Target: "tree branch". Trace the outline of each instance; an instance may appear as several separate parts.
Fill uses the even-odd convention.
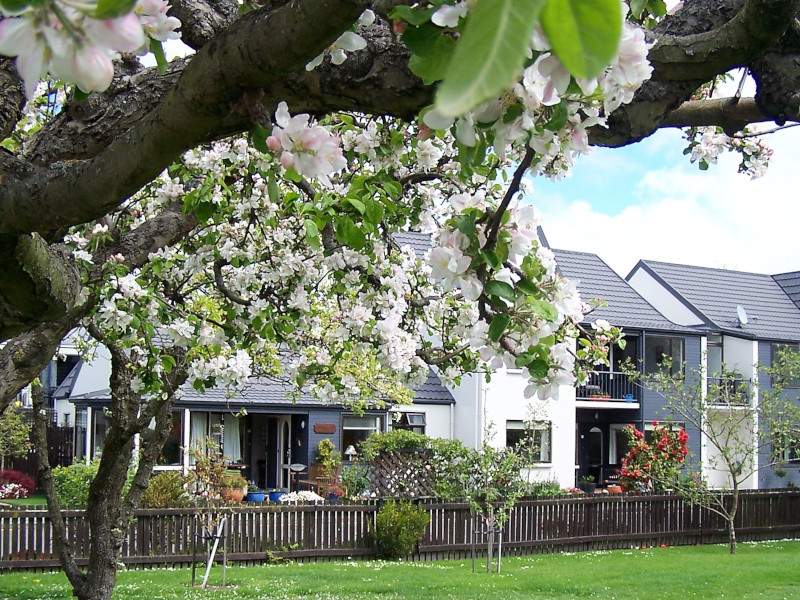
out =
[[[299,69],[333,42],[345,28],[352,24],[367,5],[367,0],[296,0],[273,11],[264,9],[249,13],[207,44],[194,56],[174,87],[154,111],[119,137],[93,159],[76,163],[58,163],[49,168],[37,168],[17,162],[0,161],[0,175],[7,180],[0,192],[0,233],[22,233],[30,231],[52,230],[88,221],[107,213],[153,178],[185,150],[205,140],[232,116],[240,131],[247,126],[246,116],[231,115],[231,107],[246,90],[270,87],[290,73]]]

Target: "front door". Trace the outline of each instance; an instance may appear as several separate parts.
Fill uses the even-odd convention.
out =
[[[278,484],[279,488],[289,489],[291,472],[290,468],[291,460],[291,417],[286,416],[278,419],[278,443],[277,462]]]

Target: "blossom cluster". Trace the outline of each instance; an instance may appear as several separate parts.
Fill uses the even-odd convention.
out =
[[[0,486],[0,500],[5,499],[16,499],[27,498],[29,494],[28,489],[21,485],[16,483],[2,483]]]
[[[85,92],[106,90],[110,84],[114,73],[112,58],[115,52],[147,52],[148,38],[161,42],[179,38],[180,20],[167,15],[169,7],[166,0],[139,0],[132,11],[116,16],[98,16],[99,0],[74,1],[70,0],[52,0],[44,3],[32,3],[20,12],[0,9],[3,18],[0,22],[0,54],[17,58],[16,62],[17,70],[24,81],[26,97],[33,98],[39,80],[46,74],[69,83],[74,83]]]
[[[719,127],[697,127],[689,129],[685,137],[690,143],[684,153],[689,153],[691,162],[697,163],[701,170],[706,170],[711,164],[716,164],[718,156],[725,151],[740,153],[742,157],[738,171],[749,176],[752,180],[759,178],[765,174],[774,151],[766,145],[763,140],[750,134],[746,129],[734,136],[729,136]]]

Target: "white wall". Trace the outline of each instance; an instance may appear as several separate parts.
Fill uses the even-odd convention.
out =
[[[727,369],[732,369],[741,374],[744,379],[755,379],[757,374],[756,365],[758,361],[758,342],[753,340],[738,338],[726,334],[723,338],[723,359]]]
[[[453,405],[426,404],[418,402],[409,406],[402,406],[394,407],[390,414],[397,412],[424,413],[426,421],[425,435],[432,438],[453,439],[452,427]]]
[[[483,411],[484,389],[486,385],[483,375],[477,374],[469,374],[462,377],[460,385],[454,388],[449,388],[455,400],[453,430],[453,438],[459,440],[466,446],[470,448],[479,448],[482,442],[483,428]]]
[[[552,429],[551,450],[551,464],[539,463],[531,469],[531,480],[557,480],[562,487],[573,487],[575,477],[575,388],[567,386],[561,386],[559,399],[541,402],[534,400],[526,400],[523,393],[526,383],[519,371],[502,370],[494,374],[485,391],[484,424],[493,424],[494,438],[489,442],[496,447],[505,446],[506,421],[524,421],[528,417],[530,404],[534,402],[537,420],[546,420],[551,422]]]
[[[641,268],[637,268],[630,276],[628,283],[666,318],[677,324],[689,326],[694,325],[699,325],[704,322],[698,317],[648,273]]]
[[[756,489],[758,485],[757,470],[757,463],[758,457],[754,455],[753,430],[754,424],[745,420],[737,423],[738,419],[729,417],[729,411],[738,409],[728,409],[710,408],[707,417],[708,419],[720,423],[714,428],[720,430],[727,425],[734,425],[738,430],[730,439],[737,440],[742,450],[741,455],[736,458],[744,464],[744,474],[750,473],[741,484],[739,489]],[[732,484],[730,473],[720,455],[718,449],[709,443],[705,444],[706,456],[703,462],[706,477],[710,487],[715,488],[731,488]]]

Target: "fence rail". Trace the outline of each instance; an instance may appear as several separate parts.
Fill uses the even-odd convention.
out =
[[[700,506],[687,504],[676,496],[626,494],[613,496],[570,497],[542,500],[519,501],[502,531],[503,552],[520,554],[622,548],[666,544],[673,545],[726,542],[727,535],[723,518]],[[276,555],[300,559],[345,556],[369,556],[374,554],[370,531],[378,506],[374,504],[316,505],[244,505],[228,511],[229,533],[225,541],[228,561],[263,562]],[[192,561],[193,544],[199,521],[197,509],[138,510],[123,545],[121,561],[129,566],[186,565]],[[51,541],[51,529],[46,510],[40,508],[0,509],[0,569],[46,569],[59,567]],[[743,492],[737,522],[737,537],[741,542],[800,536],[800,490]],[[423,505],[432,517],[414,558],[418,560],[467,556],[475,542],[474,532],[486,528],[464,503],[428,503]],[[72,549],[80,564],[86,564],[89,548],[89,530],[82,510],[64,510],[64,515]]]

